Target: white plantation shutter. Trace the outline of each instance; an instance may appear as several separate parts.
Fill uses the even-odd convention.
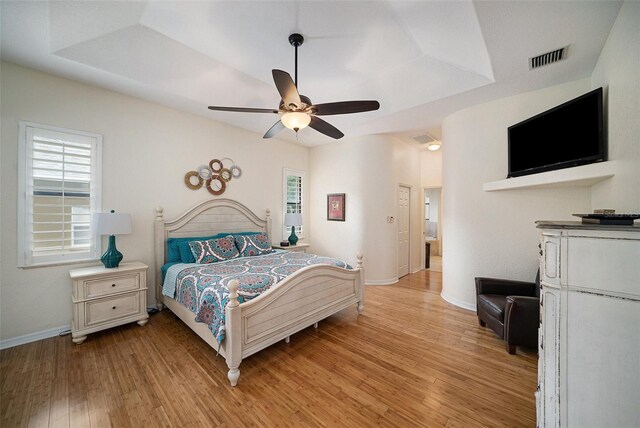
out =
[[[19,232],[19,266],[26,266],[99,258],[99,242],[91,228],[91,213],[100,211],[101,175],[101,145],[102,139],[100,135],[24,122],[20,122],[20,180],[19,210],[21,226]]]
[[[297,171],[285,168],[283,171],[283,198],[284,202],[283,211],[283,239],[287,239],[291,233],[291,227],[284,226],[284,214],[289,213],[300,213],[304,216],[304,201],[305,197],[304,193],[305,173],[301,171]],[[296,235],[300,238],[304,238],[304,225],[296,226]]]

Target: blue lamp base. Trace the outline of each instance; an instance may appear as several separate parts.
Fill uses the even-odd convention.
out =
[[[296,234],[295,233],[295,226],[292,226],[291,229],[291,234],[288,238],[289,243],[294,246],[297,244],[298,240],[298,238]]]
[[[117,250],[115,236],[110,234],[108,247],[104,254],[102,255],[101,260],[105,267],[106,268],[114,268],[118,267],[124,256]]]

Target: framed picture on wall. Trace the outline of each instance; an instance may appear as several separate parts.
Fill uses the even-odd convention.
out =
[[[341,193],[337,194],[327,194],[327,221],[345,221],[345,193]]]

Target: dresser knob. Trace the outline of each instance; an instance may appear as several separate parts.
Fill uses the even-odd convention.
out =
[[[116,306],[114,306],[111,308],[115,310],[116,308]]]
[[[115,287],[116,286],[115,282],[113,285],[112,283],[112,287]]]

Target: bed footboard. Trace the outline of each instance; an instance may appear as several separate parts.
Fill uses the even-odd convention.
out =
[[[362,265],[362,255],[358,254],[357,269],[349,270],[327,265],[315,265],[302,269],[281,282],[267,292],[252,300],[241,305],[237,301],[238,282],[234,280],[228,284],[230,296],[225,315],[226,320],[225,355],[229,369],[228,376],[232,386],[236,386],[240,373],[238,368],[243,358],[261,350],[350,306],[355,304],[359,314],[364,310],[364,271]]]

